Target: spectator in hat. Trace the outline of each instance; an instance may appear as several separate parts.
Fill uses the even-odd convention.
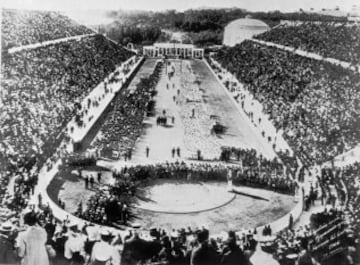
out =
[[[234,232],[233,231],[229,231],[229,236],[226,242],[225,243],[225,247],[224,247],[221,259],[221,264],[230,265],[244,265],[249,264],[249,262],[241,248],[237,245],[236,240],[236,236]]]
[[[17,261],[17,259],[14,252],[13,251],[13,239],[15,239],[17,232],[14,229],[14,225],[10,221],[6,221],[0,225],[0,263],[9,264],[15,264]]]
[[[88,236],[86,239],[84,247],[85,253],[90,256],[92,252],[92,249],[94,245],[98,240],[100,237],[99,232],[97,227],[91,224],[90,225],[86,225],[85,229],[86,233]]]
[[[70,262],[68,263],[73,265],[78,264],[84,264],[85,258],[84,260],[85,254],[84,248],[85,246],[85,238],[81,236],[80,232],[79,234],[78,226],[75,222],[71,222],[69,225],[68,239],[65,243],[64,250],[64,257]]]
[[[119,265],[120,263],[120,254],[118,250],[112,245],[111,246],[111,242],[113,238],[112,234],[106,229],[102,231],[100,235],[101,239],[100,241],[94,244],[91,255],[90,261],[90,265],[102,265],[100,264],[107,265]]]
[[[245,241],[244,247],[244,251],[245,255],[249,258],[254,254],[256,250],[257,242],[254,238],[252,234],[251,233],[246,236],[247,237]]]
[[[130,232],[129,236],[125,237],[125,242],[122,254],[121,263],[123,265],[136,265],[142,262],[144,262],[154,257],[159,255],[162,249],[162,243],[155,239],[151,241],[146,241],[143,239],[141,239],[136,231]]]
[[[191,254],[190,263],[192,265],[214,265],[219,264],[219,256],[216,250],[209,243],[209,231],[205,229],[204,229],[197,232],[197,240],[198,246],[193,249]]]
[[[308,240],[307,238],[303,238],[300,243],[300,253],[299,253],[297,261],[296,260],[295,265],[319,265],[319,263],[312,257],[310,252],[308,249]]]
[[[18,256],[21,260],[20,265],[49,265],[49,260],[45,245],[47,241],[47,234],[44,229],[37,225],[37,217],[35,212],[30,212],[24,215],[24,223],[29,226],[24,232],[20,232],[16,240],[16,251]]]

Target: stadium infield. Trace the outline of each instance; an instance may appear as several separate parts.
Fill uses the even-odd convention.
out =
[[[239,109],[213,73],[203,60],[168,60],[157,86],[157,93],[155,97],[155,116],[145,118],[143,134],[136,143],[131,161],[120,160],[109,162],[109,168],[120,168],[125,165],[144,164],[149,163],[181,160],[188,161],[196,157],[196,151],[201,150],[203,158],[211,160],[220,157],[221,146],[234,146],[242,148],[253,148],[266,157],[274,157],[274,153],[255,132],[250,121]],[[226,201],[213,201],[212,190],[216,192],[217,188],[209,189],[209,193],[204,193],[200,201],[207,199],[208,203],[203,207],[203,211],[196,201],[188,201],[195,207],[184,212],[168,213],[164,210],[158,211],[151,211],[139,208],[135,209],[137,220],[144,229],[159,226],[168,228],[179,227],[209,225],[214,233],[242,227],[251,228],[263,225],[274,221],[288,213],[295,205],[294,197],[259,189],[252,190],[257,194],[262,195],[270,200],[261,200],[242,195],[240,186],[240,192]],[[85,189],[83,180],[75,176],[70,179],[60,179],[58,175],[49,187],[48,192],[56,194],[54,200],[58,195],[66,204],[66,212],[75,212],[80,202],[85,208],[87,201],[96,189]],[[147,59],[129,85],[128,89],[134,87],[142,77],[150,74],[157,59]],[[162,194],[165,200],[172,197],[177,184],[179,189],[182,183],[166,183],[162,185]],[[211,127],[216,121],[225,127],[224,133],[218,134],[211,132]],[[156,120],[158,116],[166,116],[168,121],[166,126],[157,125]],[[194,197],[194,193],[182,188],[185,197]],[[181,155],[172,155],[172,149],[180,147]],[[104,182],[108,182],[112,175],[104,172]],[[217,183],[216,185],[226,190],[226,183]],[[172,78],[167,77],[173,67],[174,73]],[[146,156],[145,148],[150,147],[149,157]],[[159,184],[155,181],[149,187]]]
[[[204,61],[200,60],[174,60],[167,60],[168,64],[163,70],[162,75],[157,86],[157,94],[155,98],[155,117],[146,118],[144,124],[144,131],[136,144],[133,156],[133,162],[176,160],[177,159],[192,159],[197,158],[197,151],[201,150],[201,156],[206,160],[218,159],[220,155],[222,146],[227,146],[243,148],[253,148],[266,157],[272,158],[276,155],[273,150],[266,145],[260,135],[255,133],[250,120],[238,108]],[[157,126],[156,118],[163,115],[164,111],[168,122],[166,126]],[[224,127],[224,132],[220,134],[212,133],[212,127],[217,123]],[[172,156],[172,149],[180,147],[181,152],[180,156]],[[175,69],[173,78],[169,79],[167,75],[171,68]],[[149,157],[146,156],[146,147],[150,148]],[[174,123],[172,123],[172,117],[174,117]]]

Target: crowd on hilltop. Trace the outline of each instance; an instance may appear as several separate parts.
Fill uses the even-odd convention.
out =
[[[134,146],[135,142],[141,134],[143,129],[143,122],[145,117],[151,113],[154,106],[153,98],[156,93],[155,88],[159,79],[162,68],[162,63],[158,62],[150,76],[141,79],[134,90],[126,90],[116,97],[113,103],[113,109],[106,115],[104,124],[100,130],[99,136],[94,141],[91,145],[99,149],[102,155],[106,157],[113,157],[114,152],[115,150],[115,158],[119,158],[119,154],[131,158],[131,153]]]
[[[311,59],[263,45],[258,44],[251,41],[246,41],[231,48],[225,48],[219,51],[214,57],[222,66],[237,77],[239,81],[243,83],[245,88],[262,104],[265,113],[269,114],[272,121],[277,130],[283,130],[284,137],[300,159],[307,164],[319,163],[330,160],[335,156],[354,146],[360,139],[358,128],[359,124],[360,76],[352,71],[324,62]]]
[[[78,24],[69,18],[57,12],[43,11],[17,10],[13,9],[2,9],[2,26],[1,30],[2,46],[2,50],[14,47],[58,39],[67,37],[95,33],[87,27]]]
[[[316,53],[322,56],[341,60],[356,65],[360,65],[360,26],[356,24],[352,24],[331,22],[305,22],[298,25],[282,25],[256,36],[255,38],[283,45],[292,47],[306,51]]]

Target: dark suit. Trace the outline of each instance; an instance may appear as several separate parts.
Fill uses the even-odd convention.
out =
[[[199,247],[194,248],[191,254],[191,260],[190,264],[193,265],[215,265],[219,264],[219,256],[215,249],[210,246],[207,242],[205,242],[198,246]]]

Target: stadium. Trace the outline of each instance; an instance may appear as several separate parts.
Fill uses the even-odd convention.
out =
[[[241,9],[203,9],[183,11],[143,12],[109,12],[106,24],[88,25],[60,12],[2,8],[1,12],[0,173],[0,264],[46,265],[51,264],[163,265],[272,264],[289,265],[322,264],[360,264],[360,148],[360,28],[355,15],[328,15],[312,12],[279,13],[252,12]]]

